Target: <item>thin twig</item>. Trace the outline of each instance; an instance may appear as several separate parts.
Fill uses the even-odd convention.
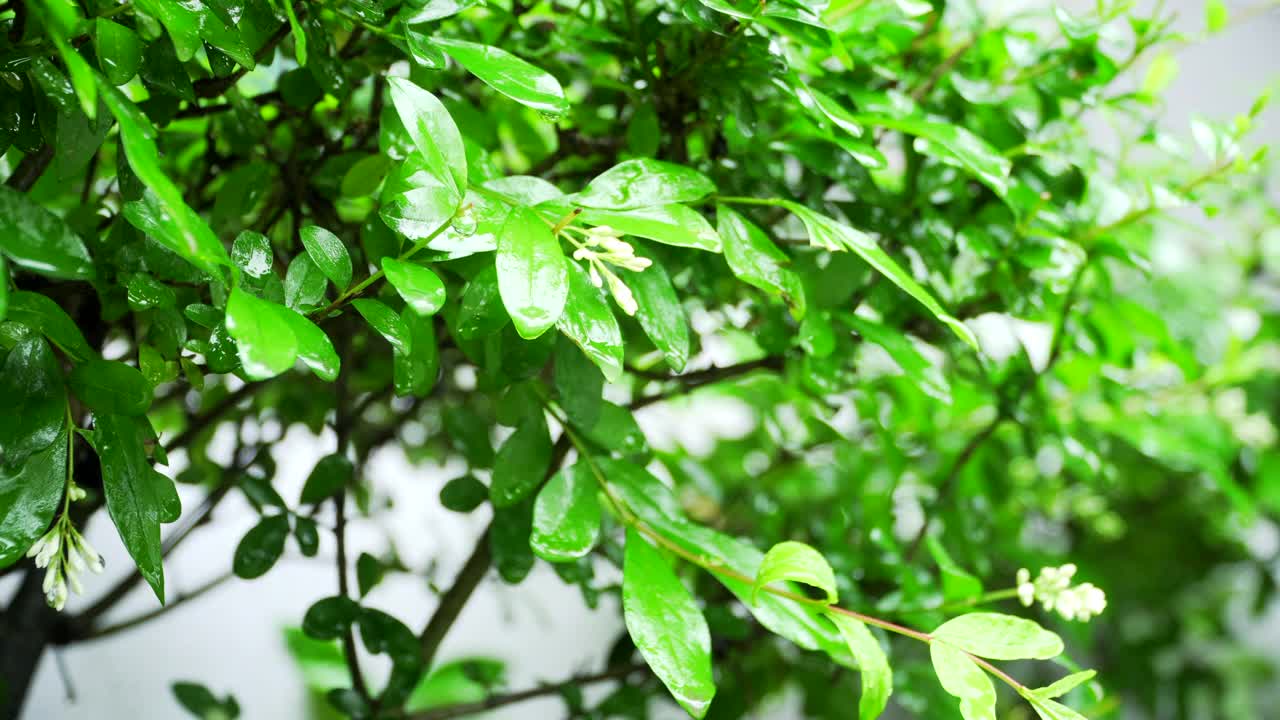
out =
[[[575,676],[561,682],[541,685],[537,687],[515,692],[494,695],[477,702],[455,704],[430,709],[408,716],[408,720],[447,720],[479,713],[500,707],[559,693],[568,688],[615,680],[623,679],[638,672],[646,671],[648,667],[639,663],[620,667],[608,669],[597,673]]]
[[[185,604],[195,600],[224,584],[235,576],[231,571],[227,571],[190,591],[179,595],[166,604],[117,623],[100,628],[91,630],[84,639],[90,640],[101,639],[133,628],[168,613]]]

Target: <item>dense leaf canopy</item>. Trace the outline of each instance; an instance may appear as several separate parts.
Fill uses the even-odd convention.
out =
[[[0,622],[0,709],[16,718],[43,649],[124,632],[221,585],[267,575],[287,552],[336,564],[338,594],[316,598],[286,637],[323,717],[444,719],[557,693],[573,718],[644,717],[664,703],[716,720],[763,715],[789,689],[807,718],[917,718],[1260,717],[1274,697],[1275,666],[1233,643],[1241,603],[1261,608],[1273,597],[1275,552],[1257,541],[1279,515],[1277,219],[1266,151],[1247,137],[1267,101],[1215,111],[1175,133],[1155,122],[1185,43],[1165,12],[1105,1],[1086,15],[1055,8],[991,13],[955,0],[497,0],[0,0],[0,502],[0,569],[16,587]],[[505,687],[500,660],[441,662],[437,649],[478,585],[491,575],[516,586],[546,563],[590,605],[616,608],[625,629],[598,671],[531,689]],[[438,493],[443,509],[493,518],[454,576],[407,565],[394,550],[351,557],[344,534],[353,515],[379,520],[387,498],[364,472],[371,452],[391,444],[415,462],[461,468]],[[225,498],[242,494],[257,515],[219,575],[200,587],[169,587],[164,567]],[[428,575],[441,598],[415,615],[389,614],[370,593],[389,574]],[[110,583],[81,531],[94,515],[118,530],[131,571]],[[174,698],[198,718],[238,716],[235,698],[175,677]],[[276,443],[298,426],[332,443],[312,457],[283,456]],[[160,606],[132,619],[110,613],[124,596],[149,585]],[[297,498],[273,484],[283,462],[313,468]],[[1217,33],[1234,20],[1220,0],[1207,2],[1203,33]]]

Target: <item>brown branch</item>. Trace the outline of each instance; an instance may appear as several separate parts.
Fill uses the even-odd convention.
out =
[[[227,571],[190,591],[179,595],[166,605],[158,607],[112,625],[90,630],[84,639],[93,640],[104,638],[133,628],[168,613],[185,604],[195,600],[224,584],[235,576],[232,572]]]
[[[446,720],[474,714],[504,706],[559,693],[568,688],[615,680],[623,679],[633,674],[647,670],[646,665],[634,664],[605,670],[597,673],[575,676],[559,683],[547,684],[521,691],[495,695],[476,702],[457,704],[434,708],[408,716],[407,720]]]
[[[8,179],[5,184],[9,187],[22,192],[28,191],[39,179],[52,161],[53,155],[53,147],[46,143],[39,148],[36,152],[25,155]]]
[[[781,369],[784,360],[779,356],[767,356],[759,359],[722,367],[713,367],[677,376],[655,376],[642,373],[636,373],[651,379],[671,380],[680,383],[676,387],[651,395],[638,398],[632,401],[627,407],[633,411],[720,381],[741,376],[759,369]]]
[[[196,96],[203,98],[216,97],[223,94],[237,83],[250,70],[242,65],[238,69],[226,77],[210,78],[193,83]],[[287,22],[281,24],[258,51],[254,55],[255,62],[260,64],[270,58],[273,54],[277,45],[290,33],[290,26]],[[300,17],[305,11],[305,4],[297,11]]]
[[[420,635],[420,643],[424,668],[429,668],[443,640],[480,582],[487,573],[492,561],[489,539],[492,526],[492,521],[477,540],[473,551],[451,586],[441,597],[440,603]],[[558,471],[568,453],[572,443],[567,433],[561,435],[555,446],[543,483]]]
[[[1005,418],[1002,412],[972,437],[957,456],[939,488],[935,499],[930,508],[925,509],[923,522],[904,557],[905,562],[912,562],[928,532],[935,509],[947,500],[964,468],[979,448],[995,431]]]

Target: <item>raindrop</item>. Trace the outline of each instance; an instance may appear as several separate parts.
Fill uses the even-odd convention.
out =
[[[470,208],[457,216],[452,223],[452,230],[464,237],[468,237],[474,234],[479,224]]]

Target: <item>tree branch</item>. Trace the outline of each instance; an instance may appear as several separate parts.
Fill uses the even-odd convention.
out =
[[[440,603],[420,635],[420,642],[424,667],[429,669],[441,644],[478,585],[489,569],[492,560],[489,537],[492,526],[492,520],[478,539],[470,556],[456,577],[453,584],[441,597]],[[571,446],[570,436],[566,433],[561,435],[553,449],[552,456],[543,484],[559,470]]]
[[[558,683],[541,685],[530,689],[491,696],[478,702],[456,704],[430,709],[408,716],[408,720],[446,720],[474,714],[504,706],[559,693],[570,687],[581,686],[625,678],[635,673],[647,670],[647,666],[639,663],[605,670],[597,673],[575,676]]]
[[[224,584],[235,576],[232,572],[227,571],[190,591],[179,595],[166,605],[158,607],[112,625],[90,630],[83,640],[94,640],[104,638],[133,628],[170,612],[187,603],[195,600]]]

